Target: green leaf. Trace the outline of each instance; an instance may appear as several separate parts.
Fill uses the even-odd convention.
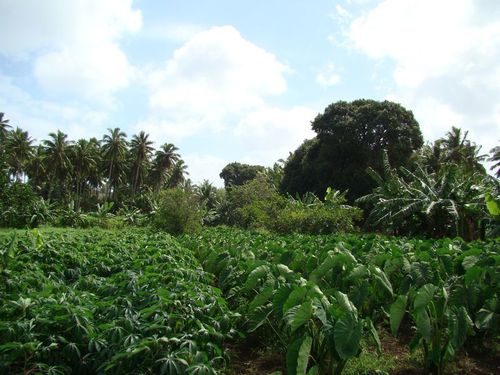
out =
[[[414,311],[413,315],[417,329],[420,334],[423,338],[429,342],[431,341],[432,330],[429,316],[425,308],[421,308]]]
[[[334,294],[335,298],[339,305],[342,309],[342,311],[350,313],[357,314],[357,310],[353,303],[350,301],[347,295],[339,291],[335,291]]]
[[[402,320],[406,311],[406,306],[408,297],[405,295],[399,295],[391,306],[390,309],[390,324],[391,332],[394,336],[396,335]]]
[[[302,305],[291,308],[287,313],[287,320],[291,328],[292,333],[294,332],[303,325],[307,323],[311,318],[313,314],[313,310],[312,301],[309,300],[303,303]]]
[[[432,284],[427,284],[423,286],[417,291],[414,301],[414,309],[417,310],[427,307],[427,306],[432,300],[436,291],[437,287]]]
[[[339,355],[343,359],[347,359],[355,357],[358,354],[360,341],[362,334],[362,326],[360,321],[351,313],[346,313],[335,324],[333,333],[335,344],[335,348]]]
[[[309,356],[312,344],[312,339],[310,336],[306,336],[302,342],[298,353],[296,373],[298,375],[306,375],[308,362],[309,360]]]
[[[453,314],[455,318],[451,329],[452,333],[452,342],[455,349],[459,348],[465,343],[469,329],[472,327],[472,322],[465,308],[462,306]]]
[[[249,274],[249,275],[244,285],[244,289],[247,290],[253,289],[257,284],[260,279],[268,274],[270,271],[269,267],[266,265],[261,265],[257,267]]]
[[[496,314],[492,311],[483,308],[479,310],[476,314],[476,319],[475,324],[478,329],[483,330],[491,329],[496,325],[494,325]]]
[[[295,306],[302,303],[304,299],[307,292],[307,291],[306,287],[297,287],[290,293],[286,301],[283,306],[283,315],[286,315],[287,311],[294,306]]]
[[[250,312],[261,306],[265,303],[272,297],[274,290],[273,286],[268,286],[258,294],[256,296],[252,301],[249,306],[249,310]]]
[[[369,331],[376,344],[377,353],[380,355],[382,351],[380,339],[377,331],[371,319],[370,318],[366,318],[366,320],[365,320],[367,323]]]
[[[485,196],[485,200],[487,208],[489,212],[492,216],[496,216],[500,215],[500,204],[495,200],[491,194],[492,193],[486,193]]]
[[[336,264],[336,260],[333,255],[333,251],[330,251],[327,256],[325,260],[310,274],[309,279],[311,281],[316,282],[326,275],[327,272]]]
[[[465,270],[467,270],[474,266],[479,260],[480,259],[476,256],[466,256],[462,262],[462,266],[463,266]]]
[[[376,280],[378,286],[388,294],[392,297],[394,293],[393,294],[393,289],[391,284],[386,275],[379,267],[373,267],[373,271],[375,275],[375,282]]]
[[[286,363],[287,371],[288,375],[297,375],[297,368],[299,352],[301,348],[304,338],[300,337],[288,346],[286,356]]]

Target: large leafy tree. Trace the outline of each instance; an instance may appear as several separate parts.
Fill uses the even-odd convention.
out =
[[[104,135],[102,143],[104,170],[107,176],[108,189],[107,194],[109,200],[112,196],[116,197],[117,190],[124,180],[126,171],[127,161],[127,146],[126,133],[117,128],[112,129],[108,128],[109,134]]]
[[[9,170],[14,176],[18,182],[20,182],[29,162],[33,152],[33,139],[29,136],[28,132],[18,128],[7,133],[6,141],[7,161]]]
[[[133,136],[130,143],[130,147],[129,151],[130,155],[130,173],[132,192],[134,195],[139,191],[142,184],[146,179],[150,163],[150,157],[154,151],[153,142],[149,140],[149,135],[142,131],[138,134]]]
[[[387,101],[380,102],[372,100],[357,100],[352,102],[341,101],[328,106],[323,113],[318,115],[312,123],[312,129],[318,134],[314,140],[306,141],[287,161],[281,186],[282,191],[295,195],[310,191],[322,196],[329,185],[343,191],[348,190],[347,197],[351,202],[356,198],[369,193],[375,185],[366,173],[366,169],[370,167],[377,171],[382,171],[382,154],[386,149],[392,163],[397,167],[407,164],[413,151],[421,147],[423,142],[419,126],[412,113],[398,104]]]
[[[233,162],[225,166],[222,170],[219,176],[224,180],[225,187],[238,186],[244,185],[247,182],[255,178],[259,172],[265,172],[265,167],[258,165],[254,165],[242,164],[237,162]]]

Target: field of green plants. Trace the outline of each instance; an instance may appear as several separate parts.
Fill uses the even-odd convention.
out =
[[[410,240],[370,235],[319,236],[270,234],[221,227],[175,238],[165,234],[143,229],[113,230],[74,230],[48,229],[0,232],[0,373],[24,374],[39,373],[111,373],[213,374],[228,372],[234,360],[227,346],[257,337],[262,345],[277,353],[282,360],[278,367],[288,374],[376,373],[373,369],[349,368],[366,352],[383,355],[381,340],[385,335],[404,336],[410,349],[419,355],[418,366],[437,374],[445,373],[457,357],[463,356],[473,348],[497,355],[500,330],[500,305],[498,301],[500,277],[500,245],[498,241],[465,243],[461,240]]]

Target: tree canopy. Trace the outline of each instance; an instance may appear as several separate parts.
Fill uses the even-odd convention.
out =
[[[303,194],[309,191],[322,196],[329,185],[341,190],[348,190],[347,197],[350,202],[359,197],[369,193],[375,185],[366,172],[368,166],[377,171],[382,171],[382,158],[385,149],[392,164],[396,167],[407,165],[414,150],[422,146],[423,140],[418,123],[411,112],[400,105],[389,101],[382,102],[362,99],[351,102],[339,101],[328,106],[323,113],[318,115],[312,123],[312,128],[318,135],[312,140],[307,140],[291,155],[286,164],[281,186],[281,190],[292,195]]]
[[[243,185],[247,182],[255,178],[259,172],[264,172],[265,170],[264,166],[243,164],[237,162],[233,162],[225,166],[222,170],[219,176],[224,180],[225,187],[235,186],[239,186]]]

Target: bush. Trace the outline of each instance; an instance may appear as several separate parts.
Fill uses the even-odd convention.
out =
[[[34,211],[34,207],[38,199],[30,185],[17,182],[4,186],[3,192],[0,192],[0,226],[4,227],[23,228],[31,225],[31,221]]]
[[[330,207],[322,203],[311,207],[289,205],[278,214],[273,230],[283,233],[328,234],[333,233],[354,231],[354,221],[360,219],[363,212],[359,209],[351,207]]]
[[[197,206],[196,199],[191,193],[179,188],[164,190],[160,193],[159,199],[158,208],[153,217],[153,223],[156,228],[164,230],[173,235],[177,235],[185,233],[192,233],[201,229],[201,214]]]

